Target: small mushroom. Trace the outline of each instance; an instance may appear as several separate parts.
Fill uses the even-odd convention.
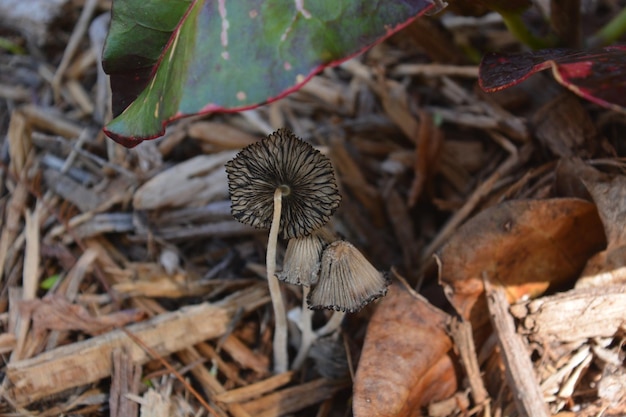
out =
[[[257,228],[270,229],[274,208],[274,196],[277,190],[281,191],[281,212],[279,230],[279,235],[285,239],[305,236],[325,225],[339,205],[341,199],[330,160],[309,144],[298,138],[288,129],[280,129],[264,139],[248,146],[239,152],[235,158],[225,165],[228,177],[232,216],[241,222]]]
[[[325,244],[324,240],[317,234],[313,233],[311,235],[299,238],[293,238],[289,240],[285,254],[282,271],[277,275],[280,280],[290,284],[308,286],[316,284],[318,280],[322,254]]]
[[[386,276],[375,268],[351,243],[344,241],[336,241],[323,251],[318,285],[311,290],[308,299],[310,309],[328,309],[347,312],[356,312],[370,302],[386,294],[389,281]]]

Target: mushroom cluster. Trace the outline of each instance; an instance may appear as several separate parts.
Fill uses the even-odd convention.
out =
[[[330,160],[312,146],[300,139],[287,129],[280,129],[260,141],[246,147],[232,160],[226,164],[231,202],[232,215],[239,221],[257,228],[270,229],[276,208],[273,203],[276,193],[280,194],[280,212],[278,229],[280,237],[289,239],[282,271],[278,276],[279,280],[312,288],[308,298],[309,308],[354,312],[387,292],[388,280],[384,274],[379,271],[350,243],[342,240],[335,241],[332,235],[322,229],[338,207],[341,199]]]
[[[327,309],[345,312],[356,312],[373,300],[385,295],[389,282],[386,276],[375,268],[353,244],[343,240],[328,239],[329,233],[314,232],[309,236],[302,238],[292,238],[288,244],[282,272],[277,275],[279,279],[287,283],[313,287],[307,298],[309,309]]]

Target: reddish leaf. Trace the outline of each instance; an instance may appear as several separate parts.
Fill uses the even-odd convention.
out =
[[[448,316],[425,301],[412,296],[405,290],[396,286],[390,288],[389,293],[385,299],[381,301],[369,324],[365,341],[354,383],[353,409],[355,417],[406,417],[419,415],[419,409],[433,401],[447,398],[455,392],[457,385],[453,364],[448,352],[452,348],[452,343],[446,332]]]
[[[488,92],[494,92],[518,84],[536,72],[551,68],[557,81],[578,95],[599,105],[618,111],[626,112],[626,45],[617,45],[589,51],[580,51],[564,49],[551,49],[534,52],[518,54],[506,54],[492,53],[485,56],[481,63],[479,73],[479,83],[482,89]]]
[[[483,274],[492,282],[504,286],[512,302],[523,296],[538,296],[551,285],[558,285],[577,277],[589,257],[604,246],[605,240],[601,222],[593,204],[583,200],[564,198],[560,199],[510,201],[483,211],[461,227],[440,252],[440,279],[453,304],[461,316],[471,320],[475,330],[489,321],[483,294]]]

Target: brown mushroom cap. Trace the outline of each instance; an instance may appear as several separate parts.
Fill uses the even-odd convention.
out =
[[[389,282],[386,276],[375,268],[353,245],[345,241],[337,241],[328,246],[324,251],[322,256],[320,273],[318,283],[310,293],[308,298],[309,308],[314,309],[330,309],[338,311],[355,312],[370,302],[386,294]]]
[[[274,194],[277,187],[283,190],[279,235],[283,238],[303,237],[326,224],[339,205],[341,198],[339,194],[332,165],[329,159],[307,143],[298,138],[289,129],[280,129],[265,138],[242,149],[233,160],[227,162],[226,167],[228,177],[232,216],[239,221],[257,228],[269,229],[272,221]]]
[[[291,284],[308,286],[316,284],[318,280],[322,254],[325,244],[324,240],[314,232],[311,235],[300,238],[293,238],[289,240],[285,254],[282,271],[277,275],[280,280]]]

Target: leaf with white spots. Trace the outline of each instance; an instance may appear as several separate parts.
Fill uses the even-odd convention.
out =
[[[296,89],[327,65],[334,65],[362,51],[395,32],[432,7],[432,0],[406,0],[390,2],[363,0],[250,0],[243,1],[214,0],[114,0],[112,22],[105,48],[103,66],[111,76],[115,118],[105,128],[106,134],[123,145],[132,147],[144,140],[161,136],[167,123],[185,116],[215,112],[233,112],[251,108],[277,99]]]

